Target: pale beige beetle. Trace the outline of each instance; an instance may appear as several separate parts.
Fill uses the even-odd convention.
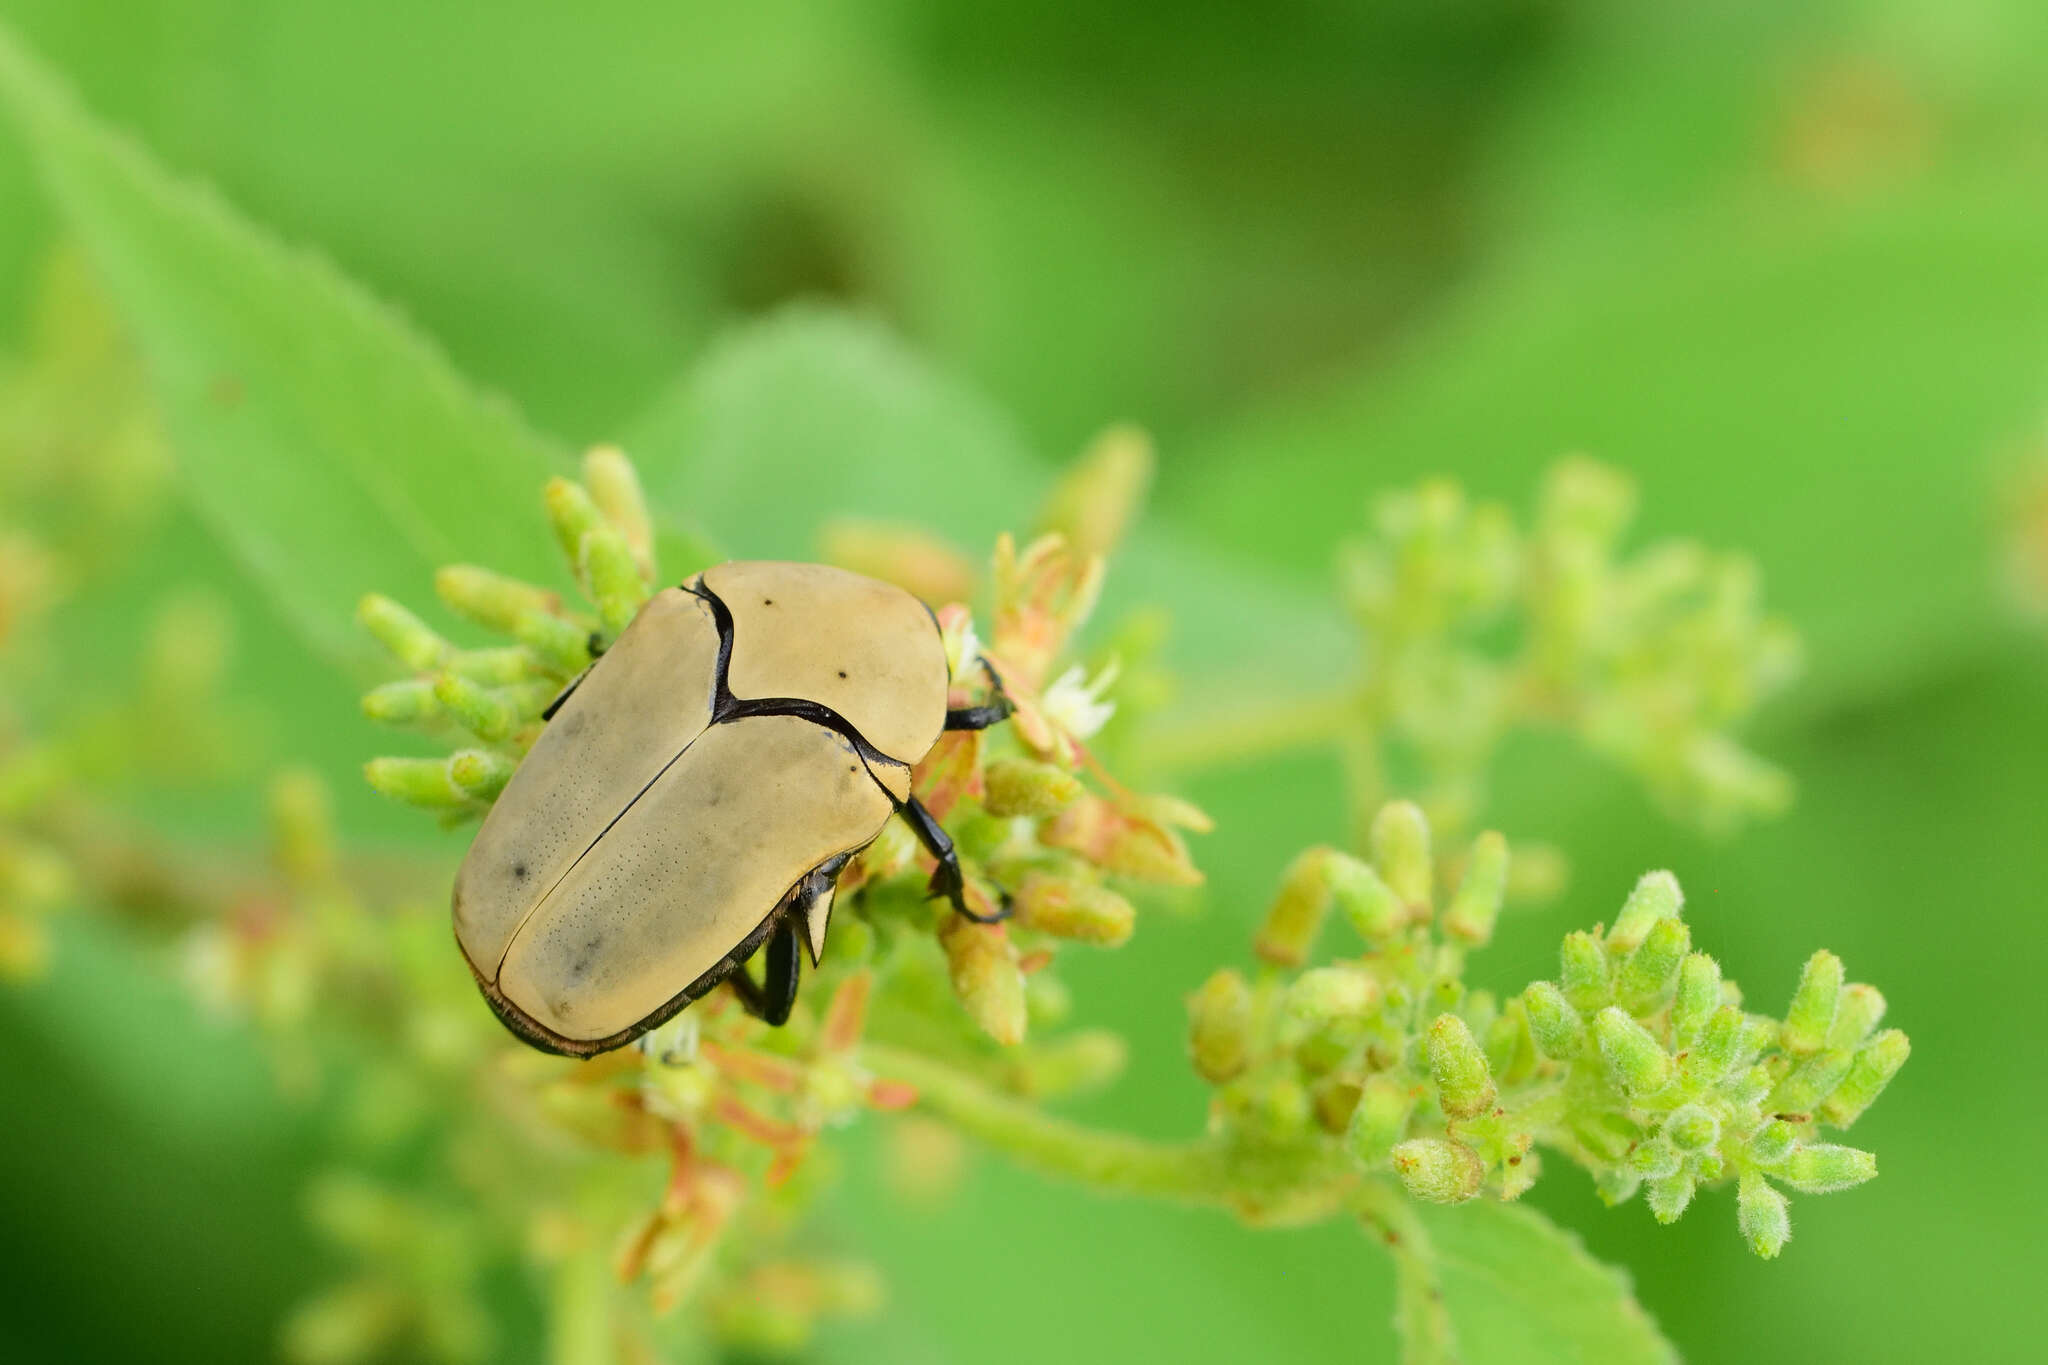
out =
[[[981,728],[1009,714],[997,682],[997,704],[949,711],[947,656],[932,612],[904,590],[838,568],[800,563],[730,562],[653,597],[596,663],[549,707],[547,726],[485,820],[456,878],[452,902],[456,937],[485,997],[511,1031],[542,1050],[586,1057],[627,1043],[728,979],[752,1012],[778,1025],[787,1017],[797,987],[799,935],[818,962],[840,870],[900,810],[938,861],[931,888],[969,914],[951,841],[911,793],[911,770],[947,728]],[[766,941],[766,981],[758,986],[740,967]]]

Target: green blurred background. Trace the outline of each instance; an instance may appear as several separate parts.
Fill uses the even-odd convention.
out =
[[[836,4],[295,4],[282,0],[0,0],[5,15],[110,118],[289,238],[315,244],[566,442],[617,438],[730,325],[794,300],[852,304],[985,395],[1050,468],[1111,419],[1143,422],[1161,443],[1154,523],[1254,580],[1321,593],[1334,543],[1361,525],[1370,493],[1435,472],[1520,503],[1555,456],[1584,449],[1638,477],[1646,530],[1750,549],[1810,647],[1809,676],[1756,739],[1802,783],[1792,815],[1722,843],[1671,825],[1615,774],[1536,744],[1510,754],[1495,817],[1570,850],[1576,879],[1562,906],[1510,925],[1481,968],[1509,987],[1544,972],[1559,931],[1604,916],[1641,869],[1671,865],[1693,892],[1696,937],[1763,1001],[1781,1000],[1816,943],[1886,991],[1915,1059],[1856,1137],[1882,1156],[1880,1182],[1798,1207],[1793,1247],[1768,1265],[1741,1246],[1725,1194],[1663,1230],[1637,1204],[1604,1212],[1583,1177],[1561,1166],[1530,1197],[1634,1275],[1642,1300],[1691,1360],[2038,1360],[2044,1202],[2033,1176],[2048,1110],[2030,1030],[2048,968],[2048,648],[2000,595],[2001,479],[2048,419],[2048,9],[2034,0],[1648,6],[1580,0],[1287,0],[1263,6],[956,6],[912,0]],[[304,1228],[300,1194],[322,1121],[278,1099],[254,1045],[206,1019],[133,947],[74,916],[48,980],[0,995],[0,1358],[265,1359],[279,1315],[332,1268]],[[825,1234],[883,1264],[891,1309],[819,1341],[821,1361],[1391,1359],[1389,1270],[1353,1229],[1254,1235],[1212,1215],[1092,1198],[980,1161],[959,1198],[937,1209],[896,1205],[861,1134]],[[1286,855],[1343,831],[1336,765],[1308,754],[1202,775],[1188,786],[1221,826],[1198,850],[1212,881],[1201,915],[1150,918],[1131,948],[1074,964],[1083,1014],[1132,1038],[1130,1077],[1083,1112],[1163,1136],[1197,1125],[1203,1093],[1180,1059],[1181,995],[1216,962],[1235,959]],[[277,756],[320,766],[361,846],[433,837],[359,788],[353,770],[383,742],[184,511],[63,625],[84,659],[117,668],[164,582],[210,583],[236,606],[243,645],[238,689]],[[0,129],[0,349],[19,350],[33,277],[55,231],[23,151]],[[235,846],[260,828],[255,783],[201,796],[125,793],[167,836]],[[505,1358],[538,1358],[539,1320],[506,1284]],[[792,536],[836,509],[796,490],[785,509]],[[1177,601],[1190,635],[1228,641],[1231,624]]]

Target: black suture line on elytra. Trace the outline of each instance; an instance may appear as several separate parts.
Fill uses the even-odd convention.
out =
[[[852,743],[864,761],[882,761],[897,767],[905,765],[871,745],[849,720],[822,704],[799,698],[738,699],[731,693],[728,676],[736,629],[730,611],[715,592],[700,583],[696,588],[684,587],[711,606],[721,638],[712,723],[766,716],[793,716],[833,730]]]

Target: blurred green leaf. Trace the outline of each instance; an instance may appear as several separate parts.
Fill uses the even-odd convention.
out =
[[[1456,1338],[1454,1354],[1418,1358],[1454,1360],[1470,1364],[1598,1361],[1601,1365],[1672,1364],[1678,1357],[1634,1297],[1625,1274],[1590,1257],[1579,1240],[1531,1209],[1486,1200],[1448,1208],[1416,1207],[1428,1234],[1442,1304]]]
[[[312,645],[330,658],[353,661],[365,653],[351,619],[355,600],[367,589],[418,596],[440,563],[475,559],[522,576],[545,578],[553,571],[545,537],[535,534],[533,508],[556,456],[508,407],[476,394],[428,343],[320,259],[286,248],[205,190],[172,178],[137,145],[96,121],[35,59],[0,29],[0,99],[27,136],[55,201],[84,243],[143,348],[190,494],[216,534],[231,543]]]
[[[1013,426],[977,393],[933,368],[874,322],[827,310],[799,307],[734,332],[627,430],[625,446],[639,464],[654,503],[713,532],[732,553],[746,557],[813,558],[820,524],[841,515],[932,527],[977,559],[1004,529],[1028,536],[1053,479]],[[1141,603],[1174,613],[1168,662],[1226,697],[1279,682],[1301,685],[1350,664],[1350,635],[1324,593],[1294,589],[1263,572],[1205,553],[1165,526],[1142,522],[1112,561],[1104,615]]]

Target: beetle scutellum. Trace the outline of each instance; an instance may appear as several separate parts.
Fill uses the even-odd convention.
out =
[[[1009,714],[997,680],[997,704],[949,711],[947,654],[930,609],[903,590],[841,569],[801,563],[729,562],[652,597],[608,650],[548,707],[546,727],[489,814],[458,873],[452,898],[456,937],[487,1001],[512,1032],[542,1050],[585,1057],[626,1044],[729,979],[750,1011],[777,1025],[786,1019],[797,991],[799,934],[815,963],[822,952],[836,881],[845,864],[901,812],[938,862],[931,888],[971,918],[952,841],[911,793],[911,770],[946,729],[984,728]],[[758,986],[741,967],[766,942],[766,979]]]

